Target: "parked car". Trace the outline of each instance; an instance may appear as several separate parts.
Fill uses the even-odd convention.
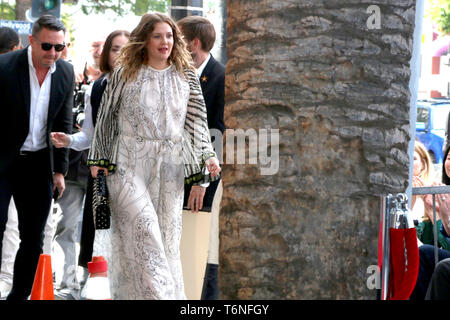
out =
[[[434,163],[442,163],[443,159],[443,149],[448,144],[447,140],[448,132],[450,133],[448,121],[450,109],[450,99],[431,99],[429,100],[418,100],[417,105],[416,132],[416,138],[424,144],[433,160]]]

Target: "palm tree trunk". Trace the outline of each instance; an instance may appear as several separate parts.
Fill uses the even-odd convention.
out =
[[[248,130],[279,129],[279,144],[267,147],[273,151],[279,146],[279,171],[272,175],[262,175],[260,164],[226,164],[223,173],[224,187],[220,223],[220,290],[222,299],[375,299],[376,292],[367,288],[367,268],[377,264],[379,213],[379,195],[404,191],[408,185],[409,99],[409,83],[415,8],[415,0],[398,0],[376,1],[381,12],[378,17],[367,11],[370,4],[362,0],[342,1],[333,0],[263,1],[241,0],[228,2],[228,24],[225,121],[227,128]],[[226,139],[225,152],[230,155],[230,145]]]
[[[16,6],[15,10],[16,14],[16,20],[21,21],[26,21],[26,14],[25,16],[26,10],[27,10],[31,8],[32,0],[16,0]]]

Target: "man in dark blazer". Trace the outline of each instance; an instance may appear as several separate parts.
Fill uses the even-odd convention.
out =
[[[29,36],[30,46],[24,49],[5,54],[0,56],[0,212],[0,239],[2,238],[7,219],[9,201],[13,196],[17,209],[21,242],[15,259],[13,283],[12,289],[7,299],[14,300],[26,299],[30,295],[38,261],[43,248],[43,232],[50,209],[53,193],[60,197],[65,187],[64,179],[68,166],[68,149],[53,149],[49,137],[51,131],[71,132],[72,118],[73,93],[75,81],[73,66],[59,59],[64,48],[65,30],[64,23],[52,16],[46,15],[41,17],[34,23],[31,36]]]
[[[190,16],[182,19],[177,23],[183,34],[198,74],[207,110],[208,127],[209,127],[213,144],[222,147],[222,140],[215,141],[216,138],[221,138],[225,128],[224,119],[224,92],[225,70],[224,66],[213,57],[210,53],[215,41],[215,33],[214,26],[205,18],[198,16]],[[210,183],[208,187],[195,185],[185,185],[184,207],[191,209],[194,213],[200,211],[211,211],[211,227],[209,245],[208,257],[202,294],[202,300],[214,300],[218,299],[218,247],[219,243],[218,232],[218,221],[219,209],[222,191],[221,179]],[[218,154],[221,149],[216,151]]]

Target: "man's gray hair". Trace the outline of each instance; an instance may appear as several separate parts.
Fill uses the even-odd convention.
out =
[[[55,31],[60,31],[62,30],[65,34],[66,30],[65,25],[64,26],[63,22],[54,16],[50,15],[44,15],[34,22],[32,30],[32,35],[35,36],[44,28],[49,29]]]

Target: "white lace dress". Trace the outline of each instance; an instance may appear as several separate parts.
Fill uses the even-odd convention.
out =
[[[190,92],[188,82],[172,66],[164,70],[160,71],[147,67],[143,67],[135,84],[126,87],[118,116],[120,130],[116,172],[107,178],[112,211],[111,230],[96,230],[94,249],[94,255],[105,255],[108,262],[108,272],[113,299],[186,299],[184,289],[179,247],[181,238],[183,194],[184,187],[183,164],[178,161],[181,155],[180,142],[185,121],[188,100]]]

